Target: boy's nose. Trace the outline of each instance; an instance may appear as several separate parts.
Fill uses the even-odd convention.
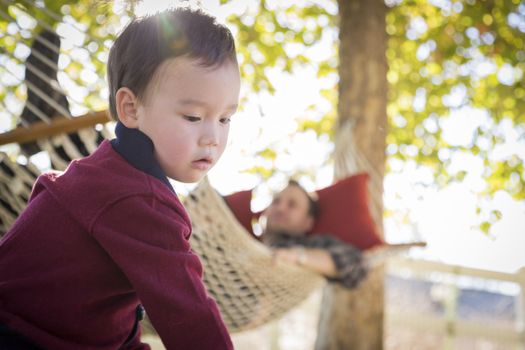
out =
[[[200,139],[201,145],[206,146],[217,146],[219,143],[219,132],[218,128],[210,123],[204,127],[204,130],[202,135]]]

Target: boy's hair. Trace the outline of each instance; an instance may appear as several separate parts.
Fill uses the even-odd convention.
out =
[[[228,60],[237,65],[234,40],[232,35],[228,28],[218,22],[211,16],[200,10],[185,8],[175,8],[154,15],[132,20],[115,41],[110,51],[108,62],[109,106],[112,117],[118,119],[115,102],[116,91],[122,87],[127,87],[140,99],[145,97],[146,90],[156,71],[165,60],[181,56],[186,56],[198,60],[201,65],[207,67],[219,66]]]
[[[291,179],[290,179],[288,183],[288,186],[294,186],[300,189],[304,193],[308,200],[309,207],[308,208],[308,215],[314,219],[317,219],[319,215],[320,208],[317,200],[304,189],[304,187],[300,185],[298,181]]]

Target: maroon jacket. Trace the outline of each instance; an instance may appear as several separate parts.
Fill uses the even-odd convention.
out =
[[[104,141],[97,151],[89,157],[72,162],[64,173],[51,173],[40,176],[36,183],[28,206],[0,243],[0,323],[45,349],[149,349],[149,345],[141,344],[138,335],[124,346],[134,327],[137,305],[142,304],[167,349],[232,349],[232,344],[215,302],[207,294],[202,281],[202,266],[200,260],[191,250],[188,240],[191,233],[191,223],[183,206],[166,183],[134,167],[119,154],[108,141]]]

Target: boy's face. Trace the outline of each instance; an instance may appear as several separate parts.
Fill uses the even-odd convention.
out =
[[[195,59],[179,57],[164,63],[159,69],[158,76],[148,89],[144,104],[139,102],[137,110],[138,128],[152,139],[154,144],[156,159],[168,177],[181,182],[197,182],[213,167],[224,151],[228,138],[230,117],[236,112],[239,97],[240,81],[238,66],[228,61],[220,66],[211,68],[199,66]]]

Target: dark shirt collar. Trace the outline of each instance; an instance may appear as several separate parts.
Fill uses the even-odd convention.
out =
[[[129,163],[134,167],[160,180],[174,193],[175,192],[166,175],[155,158],[154,153],[154,145],[151,139],[145,134],[139,130],[128,128],[120,122],[118,122],[115,129],[116,138],[111,140],[111,144],[114,149],[118,153]]]

